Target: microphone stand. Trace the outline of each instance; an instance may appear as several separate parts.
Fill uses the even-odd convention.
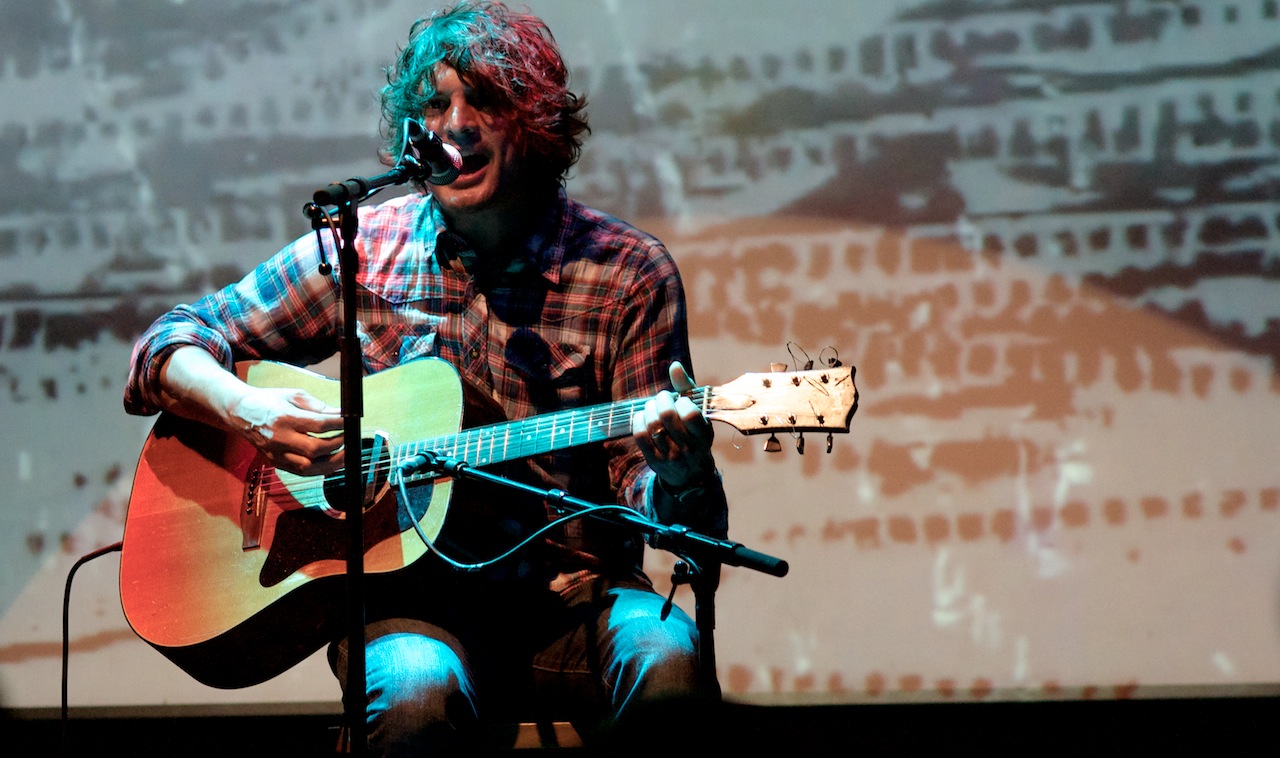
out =
[[[424,473],[496,484],[536,495],[561,514],[577,513],[628,527],[643,534],[651,547],[666,550],[686,559],[677,563],[668,604],[672,602],[677,585],[689,582],[695,595],[695,624],[699,632],[699,673],[706,693],[718,700],[720,693],[715,667],[714,636],[715,619],[714,600],[722,565],[738,566],[778,577],[784,577],[790,569],[787,561],[748,548],[738,543],[701,534],[679,524],[662,524],[629,509],[604,507],[572,496],[560,489],[545,489],[475,468],[464,460],[448,458],[432,451],[424,451],[400,464],[399,477]]]
[[[347,752],[364,756],[367,747],[366,692],[364,532],[364,489],[365,471],[361,425],[363,413],[362,358],[357,326],[357,273],[359,261],[355,246],[358,233],[358,203],[384,187],[402,184],[421,175],[422,167],[404,159],[390,171],[368,179],[354,178],[317,190],[304,210],[319,238],[322,225],[332,223],[332,215],[325,207],[335,205],[339,218],[340,252],[340,288],[342,303],[342,327],[339,344],[340,361],[339,378],[345,452],[343,494],[348,532],[346,567],[347,670],[343,698],[344,719],[347,729]],[[318,239],[321,258],[320,272],[327,275],[332,269],[324,255],[323,239]]]

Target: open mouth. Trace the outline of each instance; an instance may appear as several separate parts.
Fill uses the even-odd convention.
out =
[[[490,162],[490,158],[486,155],[480,154],[471,154],[463,157],[461,172],[463,174],[468,174],[476,172],[484,168]]]

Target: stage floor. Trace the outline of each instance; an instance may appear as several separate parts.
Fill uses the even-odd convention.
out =
[[[834,755],[913,756],[954,755],[1015,756],[1141,755],[1278,755],[1274,725],[1280,710],[1280,698],[1270,697],[1188,698],[1154,700],[872,704],[813,706],[767,706],[726,703],[713,717],[700,722],[698,733],[685,740],[636,740],[633,755]],[[57,711],[4,712],[0,725],[6,754],[52,756],[260,756],[273,758],[334,755],[342,716],[335,705],[320,705],[315,711],[262,714],[200,712],[188,709],[117,709],[75,710],[65,725]],[[533,749],[537,752],[592,753],[585,750]],[[492,753],[528,754],[529,750],[496,750]]]

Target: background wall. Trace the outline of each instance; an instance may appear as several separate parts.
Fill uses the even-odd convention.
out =
[[[589,93],[594,132],[569,190],[662,236],[688,281],[697,379],[717,384],[777,362],[838,359],[855,365],[863,402],[849,434],[764,454],[760,442],[720,426],[716,444],[730,490],[734,539],[791,561],[786,579],[727,570],[719,597],[720,678],[733,696],[769,702],[1139,697],[1182,692],[1233,692],[1280,682],[1280,473],[1280,312],[1277,189],[1280,145],[1280,4],[1274,0],[991,2],[778,3],[530,0],[561,40],[578,88]],[[410,21],[433,5],[395,0],[239,0],[214,4],[147,0],[0,3],[0,396],[0,706],[57,705],[62,587],[76,557],[120,539],[136,455],[152,421],[127,417],[119,404],[132,340],[157,313],[229,281],[309,227],[299,209],[318,185],[378,171],[375,90]],[[199,685],[134,636],[119,610],[116,555],[79,572],[71,612],[72,705],[337,701],[337,686],[318,657],[259,687],[224,692]],[[650,566],[664,580],[672,561],[657,553]]]

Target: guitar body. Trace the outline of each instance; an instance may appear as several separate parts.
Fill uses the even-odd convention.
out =
[[[334,622],[341,618],[347,543],[346,520],[327,506],[324,477],[299,477],[274,470],[244,439],[174,415],[162,414],[146,441],[138,465],[126,519],[121,564],[121,597],[126,618],[137,634],[202,683],[229,689],[257,684],[287,670],[333,638]],[[383,432],[391,443],[455,434],[461,426],[463,387],[453,367],[440,359],[424,359],[366,377],[363,386],[365,411],[360,425],[364,438]],[[365,571],[370,574],[396,571],[419,559],[427,551],[407,511],[384,477],[365,511]],[[238,374],[253,386],[303,389],[333,406],[340,405],[339,382],[305,370],[267,361],[239,364]],[[452,483],[447,478],[430,483],[415,517],[429,539],[435,539],[444,524]],[[329,499],[342,502],[342,493],[329,491]]]

